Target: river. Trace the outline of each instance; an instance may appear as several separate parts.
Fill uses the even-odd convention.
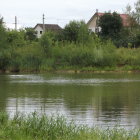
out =
[[[63,115],[69,120],[74,120],[78,124],[85,124],[89,126],[109,127],[113,127],[117,125],[121,127],[128,128],[140,128],[140,74],[82,74],[55,74],[12,74],[0,75],[0,110],[8,112],[11,116],[17,112],[20,112],[26,114],[36,111],[40,113],[45,113],[48,115],[54,115],[58,114]]]

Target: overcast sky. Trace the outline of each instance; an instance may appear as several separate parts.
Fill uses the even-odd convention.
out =
[[[0,15],[4,17],[4,21],[11,26],[13,25],[14,21],[14,17],[17,16],[18,22],[19,25],[23,27],[33,27],[38,23],[42,23],[42,15],[44,12],[45,16],[45,23],[52,24],[59,24],[62,28],[66,24],[71,20],[84,20],[87,22],[95,12],[97,8],[98,10],[99,8],[99,12],[102,12],[111,10],[112,12],[115,11],[122,13],[128,3],[133,6],[136,1],[137,0],[0,0]]]

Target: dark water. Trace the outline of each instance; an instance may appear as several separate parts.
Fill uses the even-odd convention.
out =
[[[109,126],[112,127],[116,125],[127,128],[133,128],[135,127],[140,128],[140,74],[33,74],[35,75],[27,74],[28,75],[22,74],[24,75],[0,75],[0,110],[9,112],[11,115],[17,112],[29,113],[35,111],[42,113],[46,112],[45,113],[49,115],[56,114],[62,114],[66,116],[69,120],[73,119],[80,124],[86,124],[90,126],[95,125],[105,127]]]

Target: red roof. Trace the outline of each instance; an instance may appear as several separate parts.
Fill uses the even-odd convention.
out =
[[[122,17],[123,26],[129,26],[130,25],[128,21],[129,15],[125,14],[120,14],[121,19]]]
[[[123,26],[127,27],[125,26],[129,26],[128,19],[129,15],[127,14],[119,14],[122,19],[123,25]],[[98,13],[98,16],[102,16],[106,13]],[[96,14],[97,14],[97,13],[96,12]]]
[[[98,13],[98,16],[102,16],[106,13]]]

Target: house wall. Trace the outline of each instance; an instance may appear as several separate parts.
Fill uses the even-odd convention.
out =
[[[43,33],[43,29],[39,26],[35,26],[37,27],[33,30],[35,30],[37,34],[36,33],[38,39],[39,38],[41,37]]]
[[[89,30],[92,30],[90,31],[95,32],[96,26],[96,22],[97,18],[96,15],[88,25]]]
[[[92,31],[92,32],[96,32],[97,31],[97,27],[96,22],[97,24],[96,20],[97,22],[97,16],[94,16],[92,20],[90,21],[88,25],[88,29]],[[102,28],[98,27],[99,32],[102,30],[100,29]]]

